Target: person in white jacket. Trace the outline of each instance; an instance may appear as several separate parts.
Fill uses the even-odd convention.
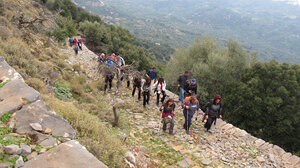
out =
[[[155,91],[157,95],[157,106],[159,106],[160,98],[161,93],[162,95],[163,96],[161,100],[161,101],[163,105],[166,95],[166,83],[164,79],[163,78],[159,78],[154,84],[153,86],[155,89]]]

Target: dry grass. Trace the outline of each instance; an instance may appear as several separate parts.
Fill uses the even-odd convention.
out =
[[[84,145],[97,157],[106,164],[112,167],[119,167],[123,162],[123,155],[125,150],[121,141],[116,136],[112,134],[111,130],[107,128],[107,126],[97,117],[93,115],[88,113],[87,111],[83,111],[76,108],[72,102],[66,102],[59,100],[55,98],[44,95],[45,100],[51,107],[55,111],[64,118],[69,121],[73,128],[76,129],[78,138],[80,142]]]
[[[45,86],[44,82],[37,78],[30,78],[25,81],[28,85],[32,87],[38,91],[42,94],[44,94],[48,93],[46,85]]]

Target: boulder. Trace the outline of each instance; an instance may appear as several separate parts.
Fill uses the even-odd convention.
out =
[[[63,143],[58,146],[57,147],[50,150],[43,154],[37,156],[25,163],[24,168],[47,168],[51,167],[72,168],[81,168],[85,167],[102,168],[107,168],[107,166],[105,165],[96,158],[83,147],[78,141],[72,140],[65,143]]]
[[[22,106],[40,99],[40,95],[37,91],[30,87],[23,81],[19,79],[14,80],[9,82],[0,89],[0,101],[1,99],[0,103],[0,115],[1,117],[4,113],[9,112],[11,113],[22,107]]]
[[[31,147],[25,144],[21,143],[20,146],[22,155],[27,156],[30,154],[31,154]]]
[[[129,151],[128,150],[125,154],[125,159],[133,165],[135,166],[136,164],[136,159],[133,153]]]
[[[265,159],[263,157],[259,156],[257,157],[257,161],[261,163],[265,162]]]
[[[0,80],[2,81],[9,80],[22,79],[21,75],[17,72],[10,66],[9,65],[5,60],[4,57],[0,57]]]
[[[22,156],[19,156],[19,157],[15,164],[14,168],[20,168],[24,166],[24,162]]]
[[[57,136],[63,137],[65,135],[69,135],[66,138],[74,139],[76,134],[74,130],[70,125],[68,122],[58,115],[47,105],[42,101],[39,100],[29,105],[24,106],[21,110],[17,111],[15,116],[14,117],[14,118],[16,122],[15,128],[17,133],[22,134],[29,134],[35,132],[30,125],[32,123],[39,123],[43,128],[47,128],[51,129],[52,135]]]
[[[5,146],[4,149],[5,153],[8,154],[13,155],[22,153],[21,152],[21,148],[19,146],[15,145],[7,145],[9,146]]]
[[[42,131],[43,130],[41,125],[38,123],[31,123],[29,124],[33,130],[38,131]]]
[[[294,155],[288,159],[288,161],[290,164],[294,166],[300,163],[300,158],[297,156]]]
[[[50,136],[50,137],[42,141],[40,144],[41,145],[44,147],[52,147],[57,145],[57,140],[54,138]]]
[[[261,139],[257,139],[255,142],[255,146],[258,147],[262,146],[265,142],[265,141]]]

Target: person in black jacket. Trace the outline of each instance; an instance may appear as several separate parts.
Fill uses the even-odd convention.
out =
[[[197,83],[195,78],[194,78],[190,80],[188,80],[187,85],[185,89],[186,92],[185,97],[188,97],[192,95],[196,95],[197,97]]]
[[[189,79],[189,73],[187,70],[183,75],[179,76],[178,81],[177,79],[178,83],[178,86],[180,90],[179,99],[182,103],[184,100],[184,95],[187,84],[187,80]]]
[[[133,82],[133,86],[132,97],[134,97],[136,89],[138,89],[138,100],[141,100],[141,88],[142,84],[141,77],[140,76],[136,76],[135,78],[134,76]]]
[[[214,121],[216,122],[216,120],[219,116],[222,120],[222,110],[221,97],[220,95],[216,95],[213,100],[212,100],[207,104],[206,109],[205,118],[206,116],[207,121],[204,126],[207,130],[208,131],[211,127],[211,126]]]

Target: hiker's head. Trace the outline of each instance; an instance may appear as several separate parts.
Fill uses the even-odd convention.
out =
[[[164,82],[164,78],[159,78],[158,81],[158,83],[163,83]]]
[[[196,101],[196,97],[195,96],[191,96],[190,101],[191,103],[195,103]]]
[[[169,106],[170,106],[174,104],[174,100],[171,98],[165,103]]]
[[[196,84],[196,79],[194,77],[191,81],[191,84],[194,85]]]
[[[156,67],[153,67],[152,70],[154,72],[156,72]]]
[[[189,72],[187,71],[185,71],[184,76],[189,76]]]
[[[220,95],[216,95],[214,98],[214,102],[219,103],[221,102],[221,96]]]
[[[147,75],[145,83],[149,85],[151,84],[151,80]]]

